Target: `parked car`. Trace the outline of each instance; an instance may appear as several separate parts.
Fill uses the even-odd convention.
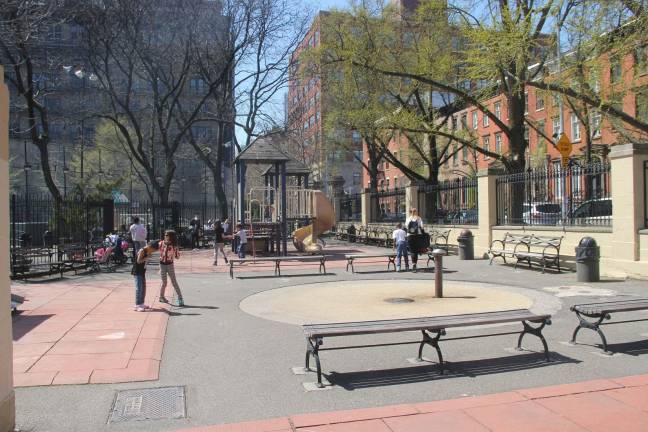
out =
[[[601,225],[606,226],[610,224],[612,219],[612,198],[599,198],[585,201],[572,211],[570,215],[569,222],[570,224],[579,226],[588,225]]]
[[[560,204],[554,203],[545,203],[539,202],[537,203],[525,203],[523,206],[523,223],[529,225],[555,225],[561,220],[562,209]]]
[[[476,209],[463,209],[458,211],[448,213],[445,218],[444,223],[455,224],[477,224],[478,218],[478,214]]]

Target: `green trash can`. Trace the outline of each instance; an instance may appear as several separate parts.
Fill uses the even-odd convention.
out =
[[[594,238],[590,237],[583,237],[575,249],[576,253],[577,281],[582,282],[598,282],[600,279],[599,263],[600,259],[600,248]]]

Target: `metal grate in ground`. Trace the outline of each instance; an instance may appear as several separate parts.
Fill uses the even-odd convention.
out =
[[[165,387],[161,388],[152,388],[128,390],[118,392],[109,418],[108,423],[162,419],[176,419],[186,417],[185,396],[185,391],[184,387]]]

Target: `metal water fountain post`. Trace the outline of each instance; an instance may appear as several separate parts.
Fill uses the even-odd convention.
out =
[[[443,272],[442,259],[443,255],[447,255],[447,252],[443,249],[438,248],[432,251],[432,255],[434,256],[435,268],[435,298],[443,298]]]

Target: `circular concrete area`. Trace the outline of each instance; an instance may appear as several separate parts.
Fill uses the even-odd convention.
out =
[[[345,281],[296,285],[266,291],[252,295],[241,302],[240,307],[244,312],[264,319],[293,324],[358,321],[446,315],[524,308],[534,309],[534,311],[551,313],[560,308],[560,304],[552,296],[532,290],[506,286],[460,281],[444,281],[444,298],[438,299],[434,297],[434,280],[399,280],[379,280]],[[408,299],[405,301],[393,301],[393,299]]]

